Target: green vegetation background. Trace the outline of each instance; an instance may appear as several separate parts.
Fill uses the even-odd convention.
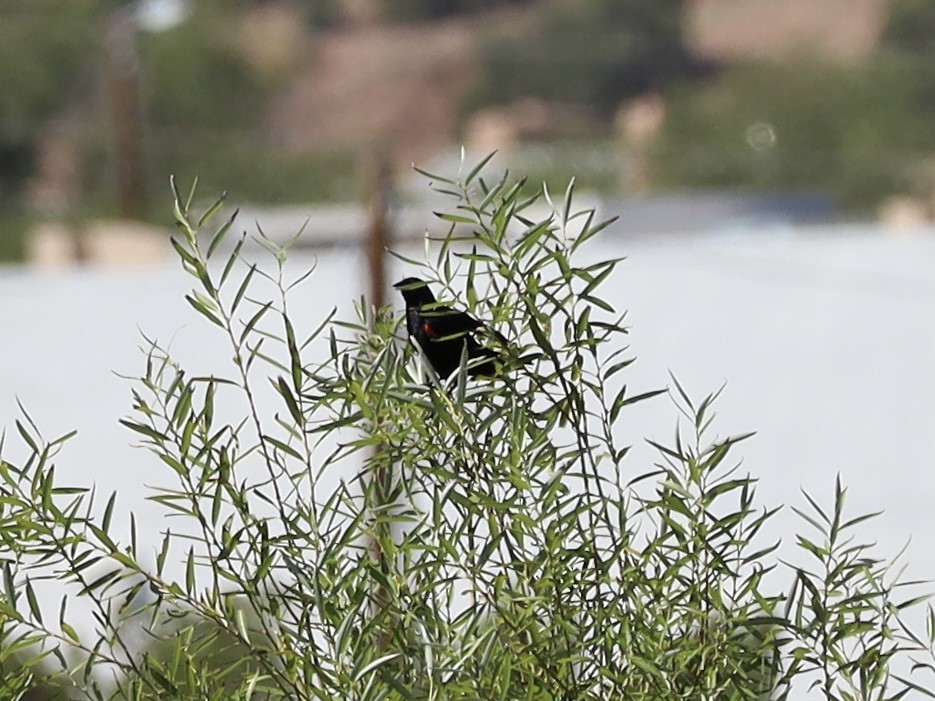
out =
[[[512,103],[525,96],[584,109],[593,116],[586,134],[575,137],[606,144],[605,153],[616,153],[613,117],[621,102],[651,90],[668,97],[666,127],[649,156],[650,185],[655,188],[720,187],[822,191],[858,213],[870,212],[890,194],[907,194],[930,198],[935,185],[935,131],[930,126],[935,107],[935,4],[925,0],[894,0],[882,41],[874,54],[849,65],[830,64],[809,55],[790,62],[708,65],[689,54],[682,37],[683,0],[588,0],[576,3],[553,3],[542,0],[388,0],[383,4],[385,22],[431,22],[453,14],[474,15],[498,6],[541,6],[534,26],[502,28],[482,41],[480,79],[463,107],[464,115],[481,106]],[[235,197],[260,201],[351,201],[360,197],[356,154],[340,150],[304,156],[281,152],[266,136],[263,117],[270,98],[289,83],[290,70],[262,74],[248,63],[236,43],[235,18],[250,2],[208,0],[195,3],[188,21],[169,31],[139,35],[146,174],[151,191],[158,191],[169,171],[188,178],[197,174],[208,190],[236,183]],[[82,218],[116,213],[109,148],[110,116],[101,94],[107,17],[120,3],[109,0],[0,0],[0,260],[22,257],[22,231],[37,214],[26,197],[37,169],[40,142],[62,116],[80,114],[80,191],[63,216]],[[343,21],[338,0],[301,4],[309,32],[340,30]],[[576,170],[580,183],[620,194],[622,178]],[[751,125],[765,125],[774,138],[754,148],[746,136]],[[568,173],[532,173],[563,181]]]

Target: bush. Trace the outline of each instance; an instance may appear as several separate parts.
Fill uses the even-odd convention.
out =
[[[935,147],[917,71],[907,71],[901,59],[885,55],[872,58],[855,67],[828,65],[817,59],[803,59],[786,64],[756,64],[730,68],[712,82],[684,87],[673,92],[663,136],[653,156],[653,170],[660,186],[722,186],[764,189],[807,189],[834,193],[847,207],[868,210],[887,195],[914,191],[919,172]]]
[[[93,72],[103,27],[97,20],[101,17],[102,0],[80,0],[64,3],[53,0],[38,0],[28,3],[0,0],[0,119],[0,261],[19,260],[23,255],[27,210],[24,194],[28,180],[35,172],[40,140],[63,109],[77,101],[78,95],[93,83]]]
[[[17,194],[24,178],[32,172],[33,158],[37,140],[50,119],[76,94],[75,86],[87,88],[102,28],[95,20],[100,17],[102,0],[77,0],[68,3],[46,0],[24,3],[0,0],[0,83],[0,154],[4,166],[0,171],[0,197],[11,192]]]
[[[930,71],[933,54],[932,29],[935,25],[935,5],[925,0],[900,0],[893,2],[878,51],[853,65],[838,65],[814,56],[800,56],[784,64],[758,63],[728,67],[715,80],[683,85],[672,92],[663,138],[653,157],[653,170],[660,186],[693,187],[700,186],[819,190],[837,196],[843,205],[857,211],[872,211],[880,201],[891,195],[906,194],[932,199],[931,167],[935,146],[930,117],[935,106],[935,82]]]
[[[206,188],[221,190],[235,182],[230,194],[236,199],[276,203],[304,201],[351,201],[357,199],[355,172],[359,158],[348,150],[313,153],[291,153],[271,142],[266,124],[271,96],[289,79],[292,69],[283,67],[274,77],[251,66],[238,40],[238,9],[220,1],[197,5],[188,20],[172,30],[141,37],[141,77],[146,109],[146,145],[148,185],[154,190],[168,172],[197,175]],[[316,7],[307,11],[317,18],[326,8]]]
[[[535,97],[560,103],[575,103],[589,106],[605,117],[611,116],[623,100],[651,89],[659,89],[675,78],[690,72],[691,62],[681,37],[682,0],[647,2],[643,0],[590,0],[548,9],[540,29],[522,32],[513,27],[505,38],[489,41],[486,51],[482,81],[474,100],[482,104],[508,104],[522,97]]]
[[[893,50],[916,55],[920,58],[931,57],[935,54],[932,38],[935,34],[935,5],[925,0],[897,0],[891,4],[888,20],[882,39],[883,47]]]
[[[244,259],[243,238],[227,249],[233,218],[207,237],[198,233],[213,220],[219,204],[198,216],[176,191],[175,212],[180,234],[173,242],[196,287],[186,299],[230,343],[230,364],[217,375],[186,373],[159,344],[149,341],[144,370],[133,390],[133,415],[122,422],[157,458],[152,462],[176,483],[151,497],[176,519],[160,542],[154,566],[143,564],[152,545],[131,520],[130,532],[119,536],[111,526],[115,495],[100,504],[89,491],[60,486],[53,465],[68,436],[45,442],[28,417],[16,423],[27,458],[0,462],[0,538],[4,539],[0,604],[5,647],[69,671],[63,678],[82,699],[784,699],[796,684],[813,682],[824,699],[884,698],[933,670],[932,645],[902,627],[899,616],[919,600],[899,597],[900,588],[870,548],[851,538],[863,517],[844,514],[844,488],[838,483],[830,510],[811,498],[801,515],[814,533],[797,536],[810,567],[790,567],[796,585],[786,596],[773,592],[774,545],[760,542],[759,531],[775,512],[756,505],[755,480],[732,465],[736,444],[746,437],[710,440],[714,394],[697,404],[673,380],[673,396],[685,419],[671,445],[657,444],[659,464],[633,465],[616,426],[657,391],[632,392],[622,315],[601,294],[618,261],[582,263],[589,243],[608,224],[576,210],[570,186],[559,206],[538,217],[532,207],[543,198],[506,179],[487,184],[475,168],[454,178],[430,176],[455,207],[440,216],[451,224],[449,236],[426,242],[431,259],[406,261],[447,297],[457,296],[511,339],[498,380],[467,382],[463,364],[445,385],[425,371],[415,349],[399,342],[400,322],[390,311],[360,303],[355,320],[325,316],[315,329],[296,328],[289,313],[291,293],[308,275],[292,278],[285,271],[286,250],[261,241],[273,255],[270,267]],[[35,583],[48,577],[73,587],[58,607],[39,603]],[[82,605],[95,612],[96,631],[70,626],[68,610]],[[919,660],[914,680],[898,679],[889,666],[914,652]],[[258,397],[271,387],[278,400],[278,413],[260,413]],[[310,342],[327,339],[328,354],[312,358]],[[181,564],[178,578],[171,576],[171,561]]]

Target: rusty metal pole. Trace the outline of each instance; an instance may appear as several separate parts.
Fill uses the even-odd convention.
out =
[[[393,188],[391,167],[387,158],[382,154],[376,157],[370,181],[368,197],[369,219],[366,245],[370,283],[370,300],[376,311],[386,304],[387,279],[386,272],[386,250],[390,243],[391,235],[388,214]]]
[[[392,167],[384,154],[378,154],[368,166],[368,185],[367,190],[368,224],[365,243],[368,267],[371,314],[370,323],[371,331],[375,331],[378,316],[387,301],[386,250],[392,238],[388,216],[392,195]],[[392,488],[393,467],[383,445],[376,445],[373,450],[370,463],[374,466],[372,477],[375,486],[374,507],[382,513],[388,505],[388,495]],[[386,575],[391,568],[380,542],[380,536],[392,536],[392,529],[388,527],[372,537],[370,548],[374,562]],[[382,585],[376,584],[373,595],[373,616],[384,615],[390,602],[389,593]],[[374,642],[380,648],[386,647],[389,631],[385,630],[379,634]]]
[[[116,197],[120,214],[129,219],[142,219],[145,208],[145,187],[143,173],[141,122],[139,98],[139,64],[136,41],[137,31],[133,18],[126,7],[121,7],[114,11],[109,21],[106,46],[107,78],[113,137],[113,151]]]

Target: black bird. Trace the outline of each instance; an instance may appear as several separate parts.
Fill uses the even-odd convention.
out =
[[[407,277],[394,285],[402,294],[406,303],[407,334],[416,341],[439,378],[447,379],[459,366],[463,350],[466,343],[469,365],[467,372],[468,376],[497,376],[497,370],[494,359],[500,356],[496,351],[480,345],[473,333],[486,325],[465,312],[459,311],[437,302],[431,290],[424,281],[414,277]],[[494,332],[497,338],[505,344],[506,340],[501,334]],[[486,362],[470,363],[479,358],[488,358]]]

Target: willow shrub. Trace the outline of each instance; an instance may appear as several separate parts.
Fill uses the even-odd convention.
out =
[[[894,698],[911,686],[932,697],[932,613],[927,637],[917,636],[900,622],[905,608],[919,605],[852,532],[866,516],[847,517],[840,483],[830,508],[809,497],[801,514],[810,533],[795,536],[805,565],[785,565],[758,533],[776,511],[756,506],[755,479],[736,468],[736,438],[710,439],[714,395],[695,403],[674,380],[672,396],[683,415],[671,445],[655,444],[657,464],[640,464],[619,441],[621,422],[659,392],[630,390],[625,318],[602,295],[619,261],[587,259],[588,244],[609,224],[574,208],[572,185],[560,203],[508,179],[485,183],[482,164],[453,178],[428,177],[451,201],[448,236],[426,242],[425,260],[404,259],[406,268],[508,336],[499,379],[465,382],[465,366],[441,384],[409,342],[397,311],[357,304],[358,319],[338,321],[330,314],[314,329],[299,328],[287,303],[308,274],[290,279],[285,250],[261,238],[271,258],[251,263],[230,219],[212,232],[220,201],[201,215],[175,190],[176,253],[196,286],[186,299],[230,344],[227,367],[208,377],[186,372],[162,346],[149,342],[144,373],[133,383],[133,414],[122,422],[154,456],[147,483],[171,482],[150,495],[173,518],[158,536],[113,528],[114,499],[58,484],[53,465],[66,438],[46,442],[26,415],[15,427],[28,459],[0,464],[3,646],[7,669],[16,659],[18,689],[43,683],[82,699],[767,699],[802,693],[827,699]],[[60,601],[41,600],[36,583],[58,579]],[[94,616],[93,630],[68,623],[78,606]],[[236,421],[220,419],[242,406]]]

